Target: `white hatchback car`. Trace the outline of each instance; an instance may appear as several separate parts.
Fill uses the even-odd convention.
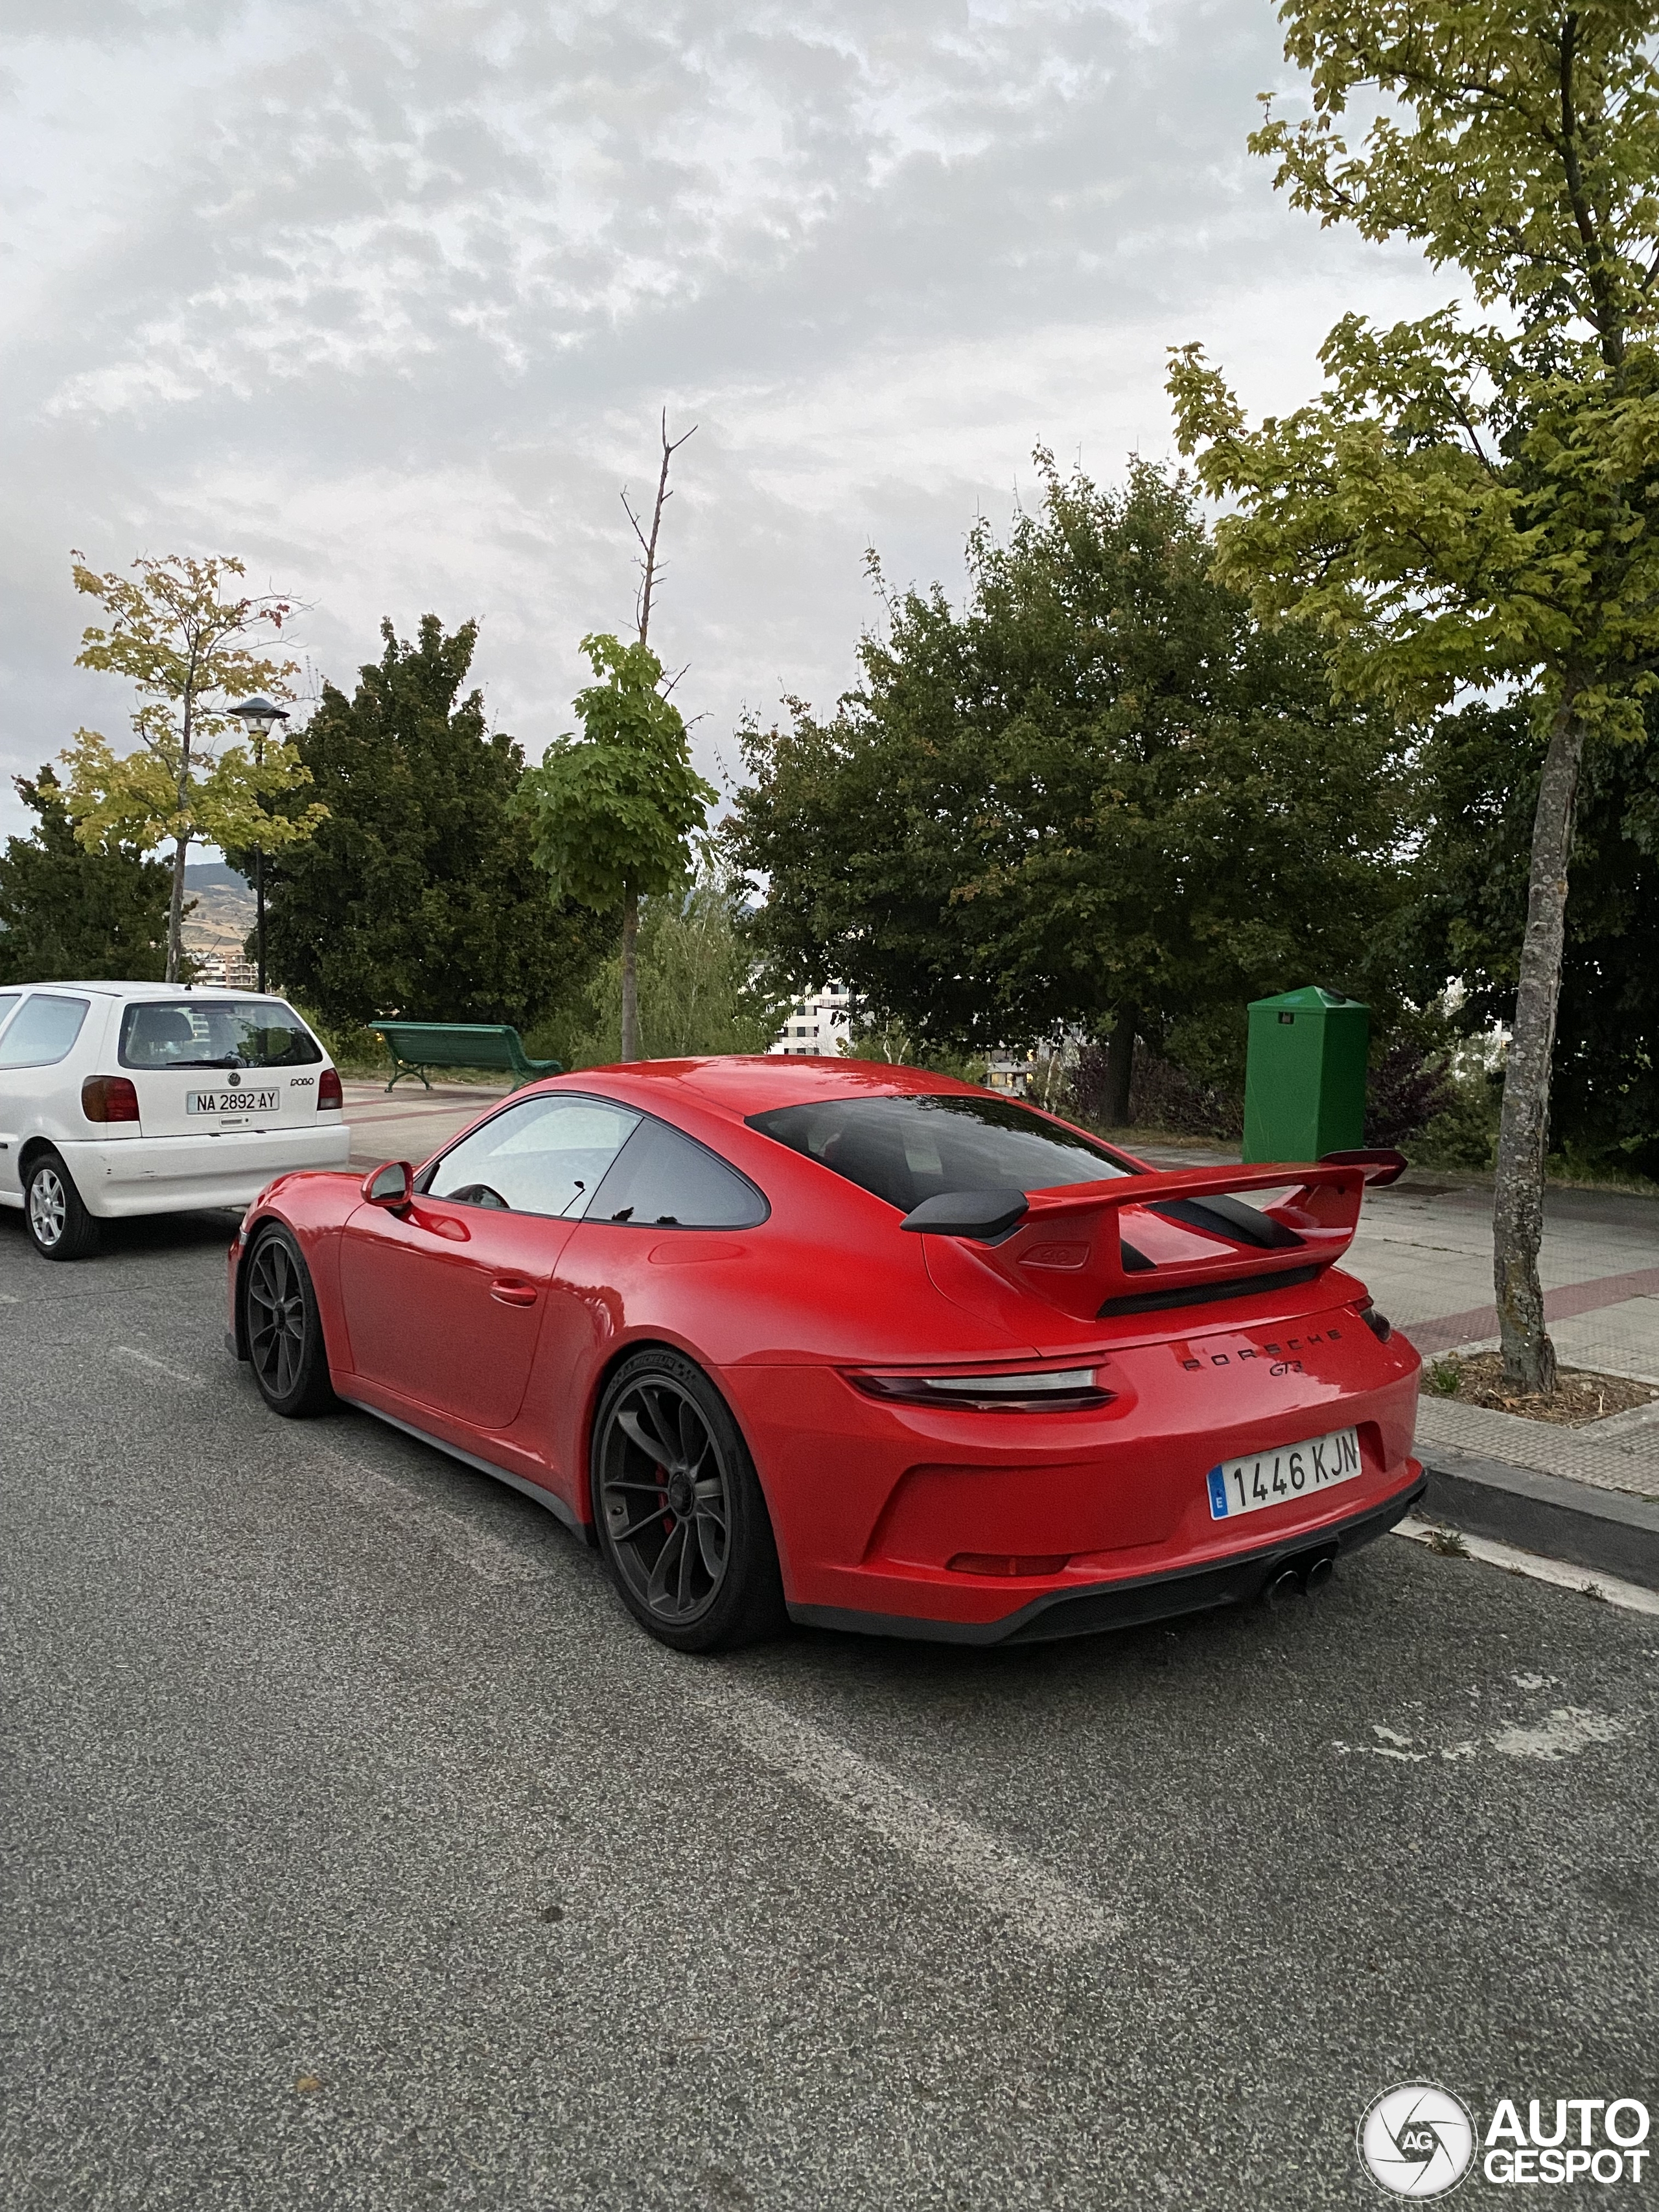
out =
[[[22,1209],[34,1248],[48,1259],[77,1259],[96,1248],[99,1218],[246,1205],[273,1176],[293,1169],[343,1169],[350,1153],[339,1077],[321,1042],[289,1005],[272,996],[210,988],[101,981],[0,988],[0,1204]]]

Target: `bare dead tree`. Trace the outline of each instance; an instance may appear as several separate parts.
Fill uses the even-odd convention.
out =
[[[641,582],[635,599],[639,642],[647,644],[655,591],[666,567],[659,558],[659,532],[665,503],[672,495],[668,481],[672,454],[696,433],[696,424],[672,442],[668,434],[665,406],[660,424],[661,455],[659,479],[648,536],[624,488],[620,496],[641,550]]]
[[[696,424],[675,441],[669,438],[665,406],[660,421],[661,459],[648,536],[624,487],[620,496],[641,550],[641,582],[636,599],[639,643],[647,646],[654,594],[665,567],[659,556],[659,533],[665,508],[672,494],[668,484],[672,454],[695,434]],[[637,956],[638,899],[630,890],[624,897],[623,915],[621,1058],[625,1063],[638,1058]],[[672,681],[663,694],[673,689]]]

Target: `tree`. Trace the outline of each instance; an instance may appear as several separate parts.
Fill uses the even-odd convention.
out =
[[[620,497],[640,549],[635,658],[611,636],[589,636],[581,644],[597,674],[609,673],[611,684],[585,690],[574,702],[589,740],[581,747],[562,736],[526,779],[521,799],[538,825],[538,858],[558,889],[599,912],[621,903],[622,924],[619,974],[620,1057],[625,1063],[640,1056],[638,944],[641,896],[664,896],[687,875],[689,840],[718,794],[691,773],[683,721],[667,701],[678,677],[665,685],[661,665],[647,647],[655,595],[666,567],[659,550],[672,456],[698,426],[671,441],[663,410],[659,477],[648,532],[624,488]]]
[[[1006,544],[981,524],[969,538],[969,601],[957,613],[939,588],[887,597],[887,635],[862,644],[863,680],[826,722],[794,702],[787,726],[746,735],[748,784],[735,800],[732,853],[765,893],[753,929],[763,951],[800,986],[845,980],[866,1019],[902,1023],[926,1054],[983,1053],[1075,1027],[1108,1045],[1103,1114],[1126,1121],[1133,1043],[1196,1012],[1311,977],[1358,993],[1382,981],[1375,954],[1399,887],[1400,736],[1387,713],[1332,704],[1322,647],[1305,628],[1263,631],[1240,596],[1218,585],[1191,483],[1132,459],[1123,490],[1100,489],[1079,471],[1066,480],[1041,451],[1042,507],[1018,518]]]
[[[40,820],[31,839],[10,838],[0,860],[0,983],[95,979],[161,980],[166,967],[170,871],[132,846],[113,845],[91,851],[77,841],[62,788],[50,764],[33,780],[13,779],[19,795]]]
[[[715,864],[702,866],[689,884],[641,901],[636,946],[640,1054],[647,1058],[680,1058],[711,1054],[763,1053],[777,1034],[787,1002],[757,977],[751,949],[741,932],[742,887],[726,870]],[[619,952],[604,962],[589,992],[597,1020],[568,1054],[573,1066],[598,1064],[611,1058],[621,1011],[622,964]]]
[[[579,692],[574,703],[585,731],[582,742],[566,733],[550,744],[540,765],[525,771],[520,802],[532,831],[536,862],[550,878],[555,893],[600,913],[623,909],[620,975],[621,1058],[625,1061],[640,1057],[637,962],[639,903],[642,896],[665,895],[685,880],[690,842],[718,794],[692,769],[684,720],[662,689],[662,665],[646,643],[624,644],[611,635],[592,635],[580,642],[599,681]]]
[[[479,691],[459,697],[474,654],[477,625],[468,622],[447,637],[435,615],[426,616],[414,643],[400,641],[387,619],[380,661],[363,665],[351,699],[331,684],[295,747],[328,813],[312,840],[274,853],[268,881],[267,927],[271,968],[284,984],[337,1024],[360,1024],[393,1010],[412,1018],[532,1024],[596,952],[586,918],[547,900],[537,885],[529,831],[512,809],[524,757],[512,737],[489,730]]]
[[[1553,1151],[1570,1152],[1603,1166],[1659,1174],[1659,745],[1595,745],[1587,750],[1577,808],[1552,1074],[1550,1123]],[[1413,907],[1419,993],[1453,974],[1464,988],[1454,1020],[1470,1033],[1512,1024],[1527,913],[1529,850],[1547,739],[1525,707],[1478,702],[1439,721],[1425,749],[1422,763],[1431,803],[1416,872],[1420,888]],[[1646,702],[1650,731],[1659,716],[1659,700]]]
[[[1327,636],[1337,680],[1352,695],[1380,694],[1419,712],[1464,690],[1507,690],[1529,702],[1542,750],[1530,842],[1528,902],[1504,1083],[1494,1212],[1494,1275],[1506,1378],[1516,1387],[1549,1391],[1556,1372],[1538,1274],[1553,1046],[1559,994],[1576,800],[1585,745],[1636,742],[1659,661],[1659,546],[1650,516],[1659,479],[1659,73],[1650,53],[1659,12],[1650,2],[1588,6],[1545,0],[1286,0],[1287,56],[1312,76],[1314,114],[1294,125],[1271,117],[1251,139],[1296,205],[1377,239],[1415,239],[1433,264],[1464,270],[1483,322],[1451,307],[1383,331],[1346,315],[1321,349],[1328,383],[1318,401],[1255,428],[1196,346],[1176,353],[1170,379],[1181,440],[1211,494],[1237,504],[1217,531],[1223,569],[1269,622],[1293,614]],[[1337,126],[1353,98],[1383,104],[1353,147]]]
[[[185,866],[192,841],[242,844],[259,823],[267,847],[307,838],[323,817],[321,807],[291,805],[267,823],[266,806],[307,781],[303,765],[290,745],[267,740],[257,763],[243,744],[224,742],[233,725],[218,701],[260,690],[286,699],[295,663],[267,658],[255,648],[277,637],[292,606],[276,595],[223,597],[227,581],[246,573],[235,558],[141,557],[132,564],[137,579],[93,572],[77,552],[72,571],[76,590],[97,599],[107,612],[108,626],[86,628],[76,665],[125,675],[136,685],[142,702],[131,718],[137,747],[120,757],[100,733],[82,728],[62,757],[69,769],[68,802],[78,838],[90,849],[131,845],[146,852],[171,838],[173,848],[165,980],[180,980]]]

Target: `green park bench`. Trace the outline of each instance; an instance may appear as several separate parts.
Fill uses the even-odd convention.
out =
[[[517,1028],[506,1024],[451,1024],[388,1020],[367,1024],[386,1042],[394,1070],[386,1088],[389,1093],[404,1076],[417,1076],[430,1091],[430,1070],[448,1068],[499,1069],[513,1074],[513,1087],[563,1071],[557,1060],[537,1060],[526,1054]]]

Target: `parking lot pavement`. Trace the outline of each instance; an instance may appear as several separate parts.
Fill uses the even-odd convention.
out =
[[[1655,1680],[1659,1622],[1390,1538],[1294,1608],[998,1653],[806,1633],[713,1662],[671,1657],[629,1624],[592,1558],[535,1505],[358,1414],[282,1424],[222,1349],[222,1218],[125,1225],[95,1261],[51,1267],[0,1213],[0,1329],[5,1344],[0,1607],[8,1731],[0,2197],[10,2212],[310,2208],[1297,2208],[1376,2203],[1354,2160],[1355,2120],[1382,2087],[1420,2075],[1488,2110],[1498,2096],[1659,2096]]]
[[[506,1094],[506,1088],[477,1084],[436,1084],[428,1091],[412,1083],[389,1094],[382,1083],[352,1080],[343,1084],[345,1119],[351,1133],[351,1160],[365,1170],[388,1160],[406,1159],[418,1164]]]

